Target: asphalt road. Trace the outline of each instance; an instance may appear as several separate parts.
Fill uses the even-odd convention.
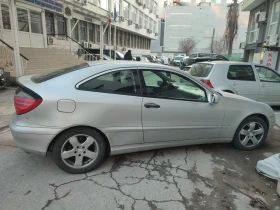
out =
[[[276,194],[276,183],[259,175],[255,170],[256,162],[279,152],[280,144],[280,130],[276,126],[273,133],[262,148],[251,152],[239,151],[226,144],[220,144],[180,147],[108,157],[98,169],[89,173],[78,175],[73,175],[62,172],[54,163],[50,152],[47,157],[43,157],[27,153],[16,147],[13,139],[8,128],[0,130],[0,210],[7,210],[46,209],[57,210],[92,209],[97,210],[118,209],[153,210],[158,209],[165,210],[198,209],[229,210],[233,209],[244,210],[258,209],[257,203],[252,202],[251,198],[230,186],[231,185],[249,195],[263,200],[274,210],[280,210],[280,199]],[[9,115],[9,105],[2,101],[4,95],[0,95],[0,121],[4,122]],[[277,119],[280,123],[280,108],[275,107]],[[5,95],[10,101],[10,97]],[[223,180],[230,184],[226,184]]]

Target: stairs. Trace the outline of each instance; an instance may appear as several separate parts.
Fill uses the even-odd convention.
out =
[[[52,48],[53,49],[45,48],[20,48],[20,53],[22,54],[29,59],[25,70],[24,75],[36,74],[40,74],[45,73],[67,67],[80,64],[84,62],[84,61],[80,59],[76,56],[71,54],[68,50]],[[11,77],[16,77],[17,75],[15,71],[7,69],[8,73],[9,71]]]

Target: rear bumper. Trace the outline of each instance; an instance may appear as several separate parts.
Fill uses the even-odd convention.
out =
[[[11,119],[10,122],[10,129],[17,146],[29,152],[45,156],[49,145],[54,138],[60,131],[60,129],[54,128],[40,127],[37,125],[32,123],[26,119],[22,116],[17,116],[19,115],[14,114]]]

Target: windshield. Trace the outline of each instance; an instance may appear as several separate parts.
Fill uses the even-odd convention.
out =
[[[195,63],[195,59],[188,58],[184,60],[184,64],[188,66],[189,65],[191,65]]]
[[[174,60],[179,61],[180,61],[184,58],[181,56],[176,56],[175,55]]]
[[[196,64],[192,66],[189,70],[189,72],[192,76],[201,77],[207,77],[211,71],[213,67],[213,65],[212,64],[200,63],[196,63]]]

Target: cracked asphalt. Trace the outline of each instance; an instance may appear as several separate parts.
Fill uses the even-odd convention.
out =
[[[272,210],[280,210],[280,198],[276,194],[276,183],[258,174],[255,169],[257,161],[279,152],[280,144],[280,129],[276,128],[263,147],[257,150],[249,152],[236,150],[230,144],[218,144],[180,147],[142,152],[108,157],[99,168],[89,173],[77,175],[68,174],[62,171],[54,164],[51,153],[44,157],[27,153],[16,147],[8,126],[0,130],[0,210],[24,210],[28,209],[57,210],[88,209],[101,210],[105,209],[138,210],[192,210],[196,209],[223,210],[237,210],[266,209],[255,203],[247,196],[225,183],[224,181],[252,197],[262,199]]]

